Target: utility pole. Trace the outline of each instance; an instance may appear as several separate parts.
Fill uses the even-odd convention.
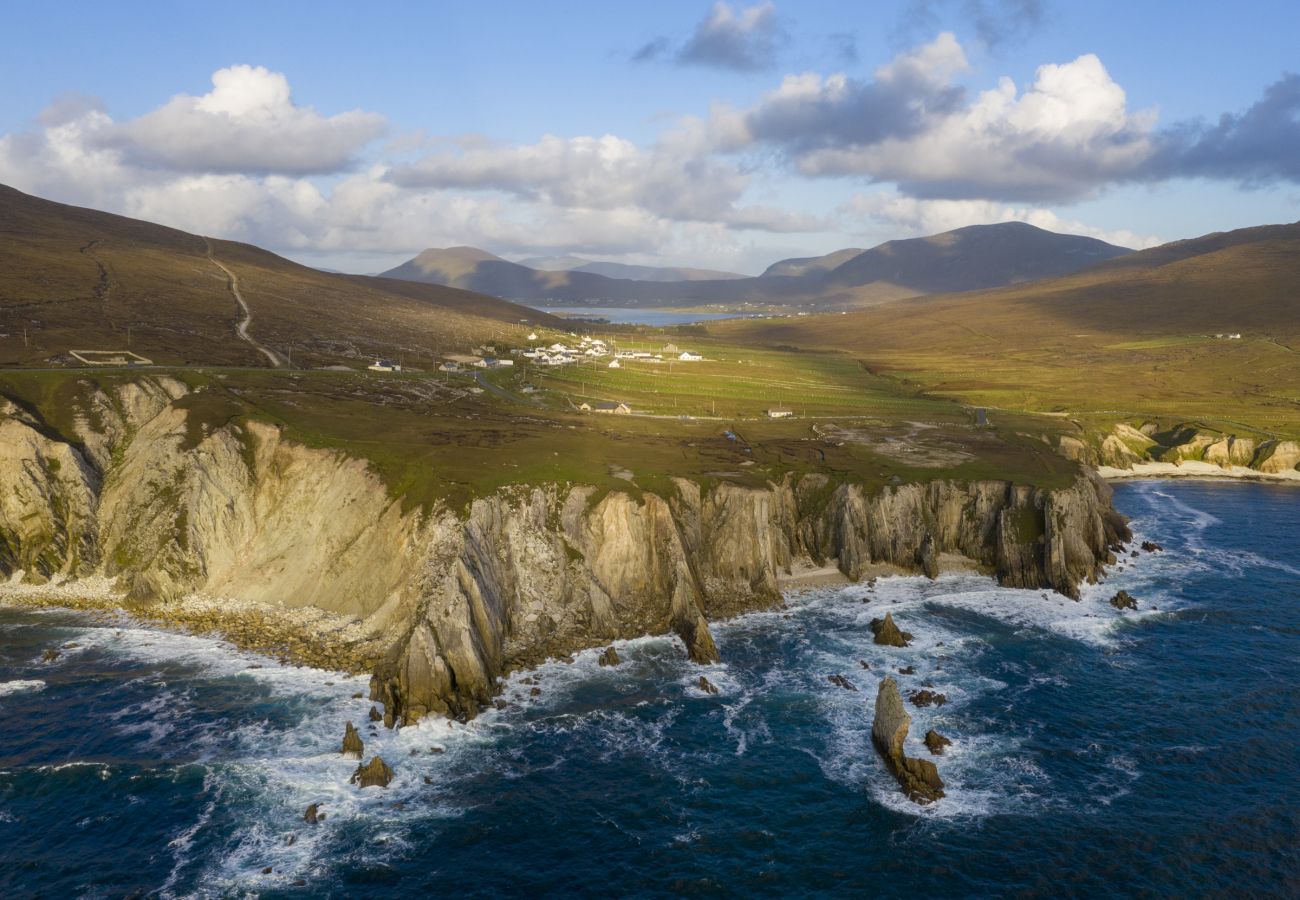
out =
[[[132,330],[132,326],[128,325],[126,329],[127,335],[127,348],[130,349],[132,345],[132,338],[131,334]]]

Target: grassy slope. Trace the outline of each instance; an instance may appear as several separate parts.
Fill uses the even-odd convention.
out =
[[[979,405],[1113,421],[1122,418],[1181,418],[1240,433],[1300,435],[1300,224],[1214,235],[1128,256],[1074,275],[995,291],[918,299],[848,315],[719,324],[710,330],[724,340],[847,351],[871,367],[924,390]],[[1218,332],[1242,332],[1242,341],[1215,340]]]
[[[207,245],[201,237],[141,221],[46,201],[0,186],[0,334],[0,365],[41,365],[64,358],[70,349],[125,349],[130,328],[131,349],[160,363],[264,366],[262,355],[233,335],[239,312],[224,275],[207,256]],[[558,326],[560,322],[496,299],[447,288],[321,273],[248,245],[213,240],[215,256],[237,273],[254,317],[251,334],[277,351],[294,353],[295,364],[312,365],[358,359],[358,355],[416,353],[440,342],[458,347],[493,338],[509,324],[517,330],[521,317]]]

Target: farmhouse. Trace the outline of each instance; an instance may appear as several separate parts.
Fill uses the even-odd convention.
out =
[[[678,358],[681,361],[699,361],[703,360],[703,356],[689,351],[683,351]]]
[[[767,409],[766,414],[768,417],[773,419],[780,418],[792,417],[794,413],[791,409],[782,407],[775,407]]]
[[[579,407],[580,411],[610,414],[629,414],[633,411],[626,403],[611,401],[599,401],[594,403],[583,402]]]
[[[668,343],[662,347],[662,352],[667,353],[676,353],[680,352],[678,346],[672,343]]]
[[[377,358],[374,363],[368,367],[369,370],[383,372],[401,372],[401,365],[394,361],[387,359]]]

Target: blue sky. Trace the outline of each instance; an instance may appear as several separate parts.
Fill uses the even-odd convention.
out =
[[[591,257],[757,271],[772,260],[1008,218],[1139,245],[1260,223],[1300,220],[1300,78],[1300,4],[1067,3],[1050,0],[897,0],[893,2],[707,2],[434,4],[226,3],[217,7],[158,3],[13,5],[6,10],[7,52],[0,57],[0,181],[45,196],[260,244],[307,262],[360,271],[383,269],[426,247],[468,242],[513,257],[574,251]]]

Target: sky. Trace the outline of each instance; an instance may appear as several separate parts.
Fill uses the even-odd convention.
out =
[[[1300,219],[1300,4],[1288,0],[1235,3],[1030,0],[875,0],[423,3],[239,2],[188,4],[125,1],[120,3],[9,4],[3,11],[7,46],[0,59],[0,182],[46,198],[116,212],[222,238],[248,241],[308,264],[359,272],[383,271],[425,248],[472,244],[512,259],[565,254],[633,263],[698,266],[754,274],[775,260],[1012,219],[1139,248],[1221,230]]]

